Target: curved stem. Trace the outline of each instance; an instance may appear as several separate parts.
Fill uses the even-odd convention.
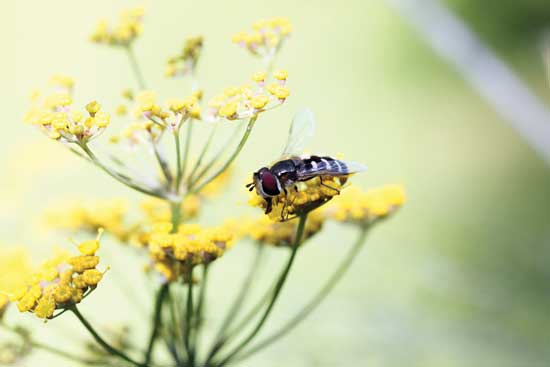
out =
[[[226,357],[219,363],[215,364],[217,367],[221,367],[225,365],[246,347],[253,338],[257,335],[267,320],[278,298],[292,266],[301,243],[304,232],[307,219],[307,213],[299,217],[299,222],[296,233],[295,239],[288,262],[287,263],[276,284],[271,301],[270,302],[262,317],[256,326],[248,336]]]
[[[88,321],[84,317],[79,311],[76,306],[72,306],[70,309],[83,325],[89,332],[97,343],[109,353],[122,359],[138,367],[148,367],[148,366],[135,361],[129,357],[121,351],[113,347],[109,344],[99,335]]]
[[[143,75],[140,68],[132,46],[129,45],[125,48],[135,77],[140,89],[146,89],[146,86]]]
[[[210,146],[214,136],[218,128],[219,124],[216,124],[212,130],[206,142],[203,147],[198,159],[193,168],[188,176],[187,181],[187,185],[189,188],[191,184],[198,169],[199,169]]]
[[[88,156],[94,165],[95,165],[117,181],[135,190],[144,194],[162,199],[165,199],[164,195],[158,192],[141,186],[137,184],[130,181],[115,171],[114,171],[103,165],[95,155],[85,143],[78,144],[81,148]]]
[[[181,168],[181,172],[182,176],[186,176],[185,175],[189,158],[191,141],[192,139],[193,128],[194,122],[193,124],[193,119],[191,119],[187,122],[188,124],[188,128],[187,128],[185,144],[184,150],[183,161]]]
[[[180,130],[179,128],[173,132],[175,144],[177,160],[176,167],[176,172],[177,172],[176,176],[175,191],[177,195],[179,193],[182,180],[183,176],[182,167],[181,146],[180,139]]]
[[[192,188],[192,193],[196,193],[202,190],[203,188],[220,175],[230,166],[237,157],[243,148],[251,133],[257,119],[257,116],[253,116],[249,121],[245,132],[238,145],[236,149],[227,161],[213,174],[196,188]]]
[[[358,237],[347,255],[334,272],[322,288],[318,292],[299,312],[276,331],[252,347],[237,358],[240,361],[252,355],[266,347],[288,333],[293,329],[311,313],[326,297],[345,274],[362,248],[368,232],[368,227],[363,227],[360,232]]]
[[[157,295],[155,303],[153,318],[153,326],[149,340],[148,346],[145,355],[143,365],[148,366],[151,360],[154,348],[162,322],[162,307],[169,290],[169,283],[162,285]]]
[[[151,141],[152,146],[155,157],[157,161],[165,179],[167,184],[167,187],[170,187],[171,184],[173,179],[169,166],[165,159],[164,159],[160,153],[157,145],[155,141]]]
[[[227,139],[225,143],[220,145],[221,147],[217,152],[201,170],[197,174],[193,176],[193,180],[189,182],[188,186],[190,191],[208,172],[218,161],[236,139],[239,135],[241,126],[239,125],[233,132],[229,138]]]
[[[226,334],[227,329],[230,327],[241,309],[241,307],[249,292],[251,285],[260,263],[265,246],[259,243],[257,243],[256,251],[253,262],[236,298],[234,300],[232,305],[227,313],[217,334],[215,340],[213,347],[207,358],[207,362],[211,361],[217,354],[228,340],[231,339],[232,333]],[[261,308],[267,301],[267,297],[263,297],[261,302],[258,306],[253,308],[251,315],[250,313],[243,319],[248,322]],[[238,331],[242,328],[240,323],[238,327]]]

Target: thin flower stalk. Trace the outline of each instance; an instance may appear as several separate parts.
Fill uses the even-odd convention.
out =
[[[266,309],[258,323],[249,335],[232,351],[218,363],[215,363],[216,367],[222,367],[226,365],[248,345],[260,331],[267,320],[275,304],[286,281],[291,268],[293,264],[300,246],[304,232],[307,219],[307,213],[299,217],[299,221],[295,237],[295,243],[294,243],[290,253],[289,259],[276,284],[274,290],[272,297]]]
[[[307,304],[294,316],[272,334],[268,336],[244,352],[236,358],[237,362],[243,360],[255,354],[278,340],[296,327],[310,315],[329,294],[339,282],[349,269],[364,245],[368,232],[368,225],[360,229],[359,234],[354,244],[346,256],[327,281],[323,286]]]
[[[237,147],[227,161],[214,173],[207,179],[203,183],[199,184],[196,188],[193,188],[192,193],[196,193],[199,192],[207,185],[229,168],[229,167],[235,160],[244,147],[248,139],[257,120],[257,116],[253,116],[249,121],[246,130]]]

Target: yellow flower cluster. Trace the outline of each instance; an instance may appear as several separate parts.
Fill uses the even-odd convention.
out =
[[[186,274],[192,266],[200,264],[208,264],[223,255],[226,250],[232,247],[234,238],[233,233],[223,226],[215,228],[204,228],[197,224],[184,224],[180,225],[176,233],[172,233],[173,225],[168,222],[160,222],[153,225],[151,232],[147,236],[147,245],[152,262],[151,269],[155,271],[161,275],[164,281],[170,282],[175,281]]]
[[[152,91],[143,91],[135,96],[131,95],[127,98],[136,103],[134,111],[134,116],[136,120],[126,125],[119,135],[114,135],[109,138],[112,143],[118,143],[122,141],[126,141],[132,146],[138,145],[145,142],[156,141],[166,129],[177,130],[186,122],[190,119],[201,119],[201,114],[200,101],[202,97],[202,91],[197,91],[185,98],[174,98],[167,100],[164,108],[158,103],[156,93]]]
[[[17,306],[20,312],[33,312],[37,317],[46,319],[52,317],[56,309],[65,309],[73,305],[80,303],[87,294],[97,287],[104,274],[96,269],[100,259],[96,255],[100,245],[98,235],[97,239],[84,242],[77,246],[81,255],[72,256],[66,251],[57,251],[52,258],[45,262],[36,270],[32,272],[25,272],[18,269],[18,272],[24,276],[24,280],[10,289],[2,292],[13,302],[17,302]]]
[[[252,32],[239,32],[232,37],[232,41],[237,44],[246,49],[254,55],[257,55],[265,57],[272,57],[279,50],[283,43],[289,36],[292,32],[292,26],[288,19],[283,17],[276,17],[274,18],[261,20],[254,23]]]
[[[60,205],[55,208],[46,211],[44,217],[44,222],[48,227],[61,230],[66,230],[74,232],[83,230],[93,233],[102,228],[123,242],[127,241],[130,234],[131,230],[125,222],[125,218],[128,211],[128,205],[126,201],[121,199],[113,199],[109,200],[79,201]]]
[[[275,222],[265,215],[256,220],[245,222],[242,229],[244,234],[256,241],[263,244],[267,244],[279,247],[291,246],[295,243],[295,239],[298,219],[295,219],[283,222]],[[308,216],[302,240],[302,244],[321,230],[325,221],[325,216],[319,211],[314,211]]]
[[[91,41],[100,44],[104,44],[116,46],[129,46],[142,32],[142,22],[145,11],[145,9],[141,7],[137,7],[125,10],[120,13],[119,22],[113,26],[106,20],[101,20],[97,25],[90,37]]]
[[[85,112],[73,108],[72,90],[74,83],[72,78],[57,76],[51,79],[56,86],[56,90],[41,100],[38,91],[31,96],[31,107],[25,116],[24,121],[40,127],[50,138],[73,143],[81,142],[85,143],[100,135],[110,123],[110,115],[102,111],[100,104],[96,101],[92,101],[85,106]]]
[[[406,197],[404,186],[392,184],[369,190],[365,192],[354,186],[348,188],[324,210],[326,216],[340,222],[367,223],[376,219],[385,217],[404,204]]]
[[[309,212],[321,206],[339,194],[347,180],[347,176],[342,176],[338,177],[332,176],[322,176],[306,181],[296,183],[293,187],[287,188],[287,194],[283,193],[277,196],[272,198],[272,209],[268,214],[269,218],[275,221],[285,221]],[[254,191],[249,202],[250,205],[265,209],[269,206],[266,200]]]
[[[266,85],[266,73],[260,72],[253,75],[254,86],[249,84],[245,84],[241,86],[228,87],[220,94],[216,96],[209,101],[209,116],[213,119],[223,118],[229,120],[234,120],[247,119],[257,115],[262,112],[266,111],[279,106],[287,99],[290,93],[289,89],[285,86],[288,74],[285,70],[279,70],[273,75],[277,82]]]
[[[27,276],[32,270],[29,253],[25,249],[17,247],[9,248],[1,247],[0,250],[0,319],[9,303],[9,295],[14,294],[19,289],[27,284]]]
[[[193,73],[195,69],[201,53],[203,45],[203,36],[195,36],[187,39],[180,54],[169,59],[167,63],[165,74],[168,77],[174,77],[178,75],[185,75],[189,73]]]

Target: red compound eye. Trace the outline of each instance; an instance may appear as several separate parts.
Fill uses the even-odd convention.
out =
[[[273,195],[274,196],[279,194],[280,193],[277,182],[277,178],[270,172],[266,170],[266,171],[262,172],[261,177],[261,182],[262,188],[265,193],[269,195]]]

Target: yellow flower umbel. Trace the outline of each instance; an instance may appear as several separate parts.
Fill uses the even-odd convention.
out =
[[[10,300],[15,294],[27,284],[29,275],[32,270],[29,253],[24,249],[19,247],[7,248],[2,247],[0,250],[0,320],[8,305]]]
[[[294,183],[294,187],[287,188],[287,195],[283,192],[277,196],[272,197],[272,209],[268,214],[269,218],[275,221],[286,221],[305,214],[323,205],[339,194],[347,180],[347,176],[333,177],[335,176],[322,176],[306,181]],[[253,190],[249,204],[253,206],[260,207],[265,210],[268,206],[267,201]]]
[[[260,243],[271,245],[278,247],[287,247],[291,246],[296,242],[295,240],[297,225],[297,219],[291,220],[284,222],[275,222],[267,216],[263,216],[256,220],[247,222],[243,226],[243,234]],[[314,211],[308,216],[302,240],[302,244],[307,240],[322,230],[325,219],[324,215],[319,211]]]
[[[203,36],[195,36],[187,39],[184,44],[181,53],[176,56],[170,58],[167,63],[165,74],[168,77],[184,76],[185,75],[194,73],[203,47]]]
[[[256,116],[260,113],[277,107],[284,103],[290,93],[289,89],[285,86],[288,72],[281,70],[273,74],[277,82],[266,85],[266,74],[262,72],[257,73],[252,76],[253,84],[247,84],[240,86],[228,87],[220,94],[211,99],[208,104],[209,107],[208,114],[209,119],[219,119],[236,120],[247,119]]]
[[[367,224],[373,221],[387,216],[403,205],[406,199],[405,191],[403,185],[388,185],[369,190],[365,192],[354,186],[350,187],[339,197],[325,208],[325,214],[330,218],[340,222],[348,222],[362,224]]]
[[[253,30],[250,32],[243,31],[236,34],[232,37],[232,41],[244,48],[254,55],[270,59],[278,52],[284,42],[290,35],[292,31],[292,26],[288,19],[283,17],[275,17],[275,18],[259,20],[253,24]]]
[[[102,111],[100,104],[96,101],[92,101],[85,106],[85,110],[80,110],[73,107],[72,89],[74,84],[71,78],[57,76],[52,78],[52,82],[56,87],[55,91],[41,100],[38,93],[34,93],[31,97],[31,107],[25,116],[24,121],[40,127],[50,138],[64,142],[73,143],[86,143],[100,135],[110,123],[110,115]]]
[[[95,239],[78,244],[79,256],[72,256],[66,251],[57,251],[52,258],[45,262],[33,273],[29,273],[25,284],[12,291],[9,296],[12,301],[17,302],[17,306],[20,312],[32,312],[39,318],[48,319],[53,317],[55,310],[59,309],[63,310],[81,302],[89,293],[95,289],[105,274],[96,269],[100,259],[95,255],[99,248],[99,236]]]
[[[94,233],[103,228],[122,242],[126,242],[130,234],[132,228],[126,224],[125,220],[128,209],[128,205],[126,201],[121,199],[81,201],[64,204],[46,211],[44,215],[44,222],[48,227],[59,230],[64,230],[73,232],[84,231]]]
[[[141,6],[121,11],[118,23],[114,25],[109,24],[108,20],[101,20],[97,25],[90,37],[91,41],[100,44],[104,44],[114,46],[121,46],[128,47],[142,32],[142,22],[145,11]]]
[[[163,282],[170,282],[178,280],[180,277],[188,273],[189,268],[201,264],[208,264],[223,255],[225,251],[233,246],[233,234],[226,227],[206,228],[196,224],[181,224],[176,233],[172,233],[173,225],[167,221],[154,224],[152,230],[148,235],[148,246],[149,252],[152,262],[151,269],[155,271],[161,275]],[[190,279],[184,279],[186,282]]]

